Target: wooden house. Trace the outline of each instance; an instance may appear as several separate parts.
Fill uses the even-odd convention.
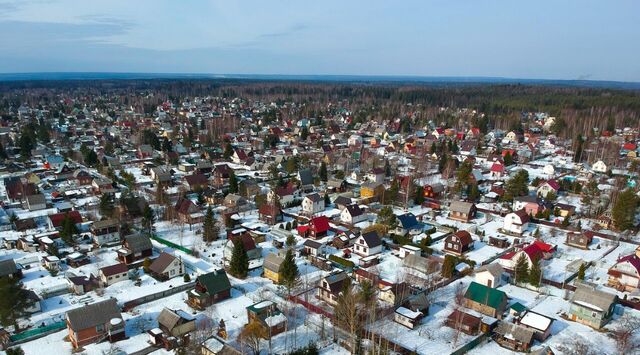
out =
[[[187,292],[188,299],[187,303],[192,307],[200,310],[204,309],[212,304],[222,301],[231,297],[231,285],[225,271],[221,269],[197,276],[194,289]]]
[[[122,317],[116,299],[112,298],[106,300],[76,308],[66,312],[65,319],[69,335],[69,339],[74,349],[93,343],[100,342],[106,340],[114,342],[125,338],[125,322]]]

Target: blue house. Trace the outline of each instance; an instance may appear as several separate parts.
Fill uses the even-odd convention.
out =
[[[422,230],[422,225],[417,219],[415,215],[411,213],[406,213],[396,217],[398,221],[398,225],[394,231],[395,234],[404,236],[408,234],[419,234]]]

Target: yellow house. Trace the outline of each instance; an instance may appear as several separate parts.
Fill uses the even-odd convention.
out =
[[[384,184],[374,183],[364,183],[366,184],[362,184],[361,188],[360,193],[361,198],[373,198],[377,196],[381,195],[384,188]]]
[[[264,277],[274,282],[275,283],[279,283],[281,278],[281,266],[284,261],[284,258],[280,256],[275,253],[269,253],[264,259],[263,267],[264,271]]]

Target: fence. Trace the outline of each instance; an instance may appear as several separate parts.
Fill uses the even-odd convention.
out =
[[[481,343],[488,337],[488,333],[484,333],[479,336],[473,339],[473,340],[459,348],[450,354],[453,355],[461,355],[466,353],[470,350],[474,348]]]
[[[159,299],[164,298],[177,293],[190,289],[195,286],[195,281],[193,281],[179,286],[173,287],[163,291],[151,294],[132,300],[125,302],[123,306],[123,311],[128,311],[140,305],[148,303]]]
[[[42,327],[30,329],[20,333],[16,334],[10,336],[11,345],[15,345],[39,338],[66,328],[66,323],[63,321],[61,321]]]
[[[158,242],[174,249],[182,251],[188,254],[189,255],[193,255],[192,251],[186,248],[176,244],[172,242],[159,237],[155,235],[152,235],[151,238],[152,239]]]

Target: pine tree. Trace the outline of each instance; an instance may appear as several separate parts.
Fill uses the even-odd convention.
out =
[[[636,195],[632,189],[626,189],[619,194],[612,210],[612,219],[616,228],[622,231],[633,228],[634,224],[635,214],[638,202]]]
[[[325,193],[324,197],[324,201],[325,207],[328,207],[331,203],[331,201],[328,193]]]
[[[229,177],[229,193],[237,193],[239,188],[237,178],[234,172],[232,170]]]
[[[456,264],[456,259],[454,256],[450,255],[445,255],[445,257],[442,268],[441,272],[443,277],[448,278],[452,277],[453,276]]]
[[[293,249],[289,248],[287,251],[283,262],[281,266],[281,276],[280,283],[287,288],[288,292],[295,287],[299,279],[299,271],[294,258]]]
[[[78,233],[78,231],[74,221],[67,212],[64,217],[61,224],[62,228],[60,234],[60,238],[68,244],[74,244],[75,242],[73,236]]]
[[[214,215],[212,208],[208,206],[205,218],[203,225],[203,240],[208,243],[209,243],[218,239],[219,231]]]
[[[0,159],[7,159],[8,157],[4,147],[1,142],[0,145]]]
[[[100,199],[99,206],[99,210],[101,215],[107,217],[112,217],[115,209],[114,205],[109,195],[107,194],[103,194]]]
[[[578,276],[577,276],[579,280],[583,280],[585,279],[586,269],[586,264],[584,263],[583,262],[580,266],[578,273]]]
[[[233,242],[233,249],[231,258],[229,266],[229,272],[234,276],[238,278],[246,278],[248,273],[249,265],[249,261],[247,253],[240,238],[237,238],[235,242]]]
[[[416,185],[414,187],[414,196],[413,201],[415,205],[422,205],[422,204],[424,201],[424,189],[422,186]]]
[[[327,167],[325,162],[323,161],[320,166],[319,173],[320,180],[325,182],[328,180],[327,173]]]
[[[529,270],[528,280],[530,284],[536,287],[538,287],[540,284],[541,279],[542,275],[542,271],[540,265],[540,263],[536,261],[532,265],[530,272]]]
[[[234,152],[233,148],[230,143],[227,143],[227,144],[223,153],[223,157],[227,160],[231,158],[234,154]]]
[[[29,306],[29,301],[24,295],[19,280],[13,278],[3,277],[0,280],[0,323],[5,327],[13,325],[15,326],[19,317],[23,314],[24,309]]]
[[[527,281],[528,280],[529,268],[528,262],[527,258],[524,253],[519,256],[516,262],[515,271],[515,275],[516,283],[523,283]]]
[[[142,220],[142,224],[145,229],[150,236],[152,232],[152,228],[155,220],[155,216],[154,212],[149,205],[146,205],[143,212]]]

